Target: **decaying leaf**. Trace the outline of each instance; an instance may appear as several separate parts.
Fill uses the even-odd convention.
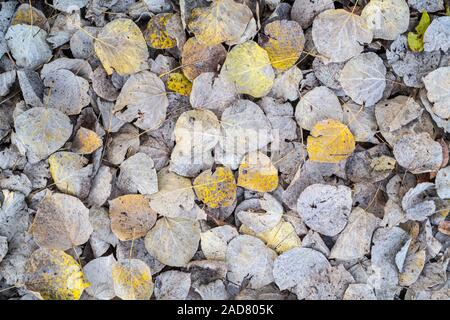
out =
[[[81,127],[77,132],[73,140],[71,149],[74,152],[81,154],[90,154],[102,146],[102,140],[97,133],[91,130]]]
[[[381,58],[374,53],[363,53],[347,62],[341,71],[339,80],[343,89],[356,103],[363,104],[366,106],[372,106],[382,98],[384,90],[386,86],[386,69]]]
[[[182,61],[181,59],[183,73],[190,81],[194,81],[199,75],[205,72],[217,72],[220,64],[222,65],[227,54],[225,48],[220,44],[209,46],[202,43],[194,37],[187,40],[183,47],[182,56]]]
[[[52,53],[48,44],[46,41],[47,36],[47,32],[35,25],[34,26],[22,24],[17,24],[9,27],[5,35],[6,42],[18,66],[22,68],[31,69],[35,69],[44,63],[46,63],[52,57]]]
[[[269,92],[273,85],[275,76],[271,64],[268,53],[256,43],[252,41],[248,41],[234,47],[228,54],[221,70],[221,75],[235,84],[237,93],[248,94],[256,98],[264,96]]]
[[[83,268],[83,272],[90,286],[86,288],[86,292],[97,299],[102,300],[110,300],[115,297],[114,284],[112,274],[112,267],[116,261],[112,254],[105,257],[100,257],[93,260],[86,264]]]
[[[120,172],[117,181],[117,186],[126,193],[136,193],[138,192],[144,195],[149,195],[158,192],[158,186],[157,175],[152,158],[145,154],[146,153],[139,152],[125,160],[120,166]]]
[[[409,134],[402,137],[395,143],[393,151],[396,161],[397,159],[398,164],[415,174],[436,171],[440,168],[443,159],[442,146],[437,142],[431,139],[428,133],[423,133],[419,134]]]
[[[378,124],[380,128],[381,132],[386,131],[392,132],[399,129],[421,116],[423,109],[412,97],[409,97],[400,95],[392,99],[386,100],[380,102],[375,105],[375,114]]]
[[[356,56],[362,52],[364,43],[371,43],[373,35],[366,22],[363,18],[351,12],[341,9],[330,9],[319,14],[314,20],[312,30],[312,35],[315,46],[320,54],[329,62],[344,62],[351,58]]]
[[[340,233],[347,224],[352,206],[352,194],[350,188],[343,186],[335,186],[320,184],[314,184],[309,186],[301,193],[297,203],[297,211],[304,222],[308,226],[312,229],[324,235],[330,236],[334,236]]]
[[[71,256],[59,250],[46,249],[42,248],[33,252],[26,265],[26,276],[25,285],[28,290],[38,292],[45,300],[79,300],[84,289],[89,286],[85,279],[80,266]]]
[[[334,119],[341,122],[343,121],[343,111],[340,103],[336,95],[329,89],[323,86],[319,86],[308,92],[300,98],[295,111],[295,117],[298,124],[302,129],[308,130],[312,130],[315,124],[320,121],[330,119]]]
[[[72,125],[69,118],[59,110],[37,107],[27,110],[16,117],[14,123],[18,139],[24,144],[28,152],[27,155],[30,162],[35,163],[48,157],[48,156],[62,147],[72,134]]]
[[[331,120],[324,120],[316,123],[312,129],[311,134],[308,138],[307,147],[308,154],[311,161],[330,163],[337,163],[349,157],[355,149],[355,141],[353,136],[348,127],[338,121],[330,119]]]
[[[115,115],[120,119],[126,122],[134,121],[136,126],[144,130],[152,130],[161,126],[166,117],[167,108],[169,103],[166,94],[164,84],[161,79],[151,72],[147,71],[143,71],[136,74],[131,75],[125,83],[117,99],[114,109]]]
[[[201,233],[201,248],[203,252],[207,259],[212,260],[219,260],[226,261],[226,256],[227,246],[230,241],[235,237],[239,235],[236,229],[227,225],[216,227]]]
[[[61,151],[53,154],[48,159],[51,176],[58,189],[62,192],[82,198],[86,198],[88,196],[91,183],[91,179],[93,167],[92,164],[87,165],[88,159],[76,153]]]
[[[104,68],[108,75],[111,75],[114,71],[121,75],[133,74],[140,71],[147,69],[148,51],[146,42],[142,33],[136,24],[130,19],[119,18],[112,21],[105,25],[99,33],[94,42],[95,53],[101,61]]]
[[[194,207],[195,195],[190,180],[180,176],[167,170],[167,168],[163,168],[158,174],[158,192],[149,196],[151,208],[161,215],[173,218],[182,217],[193,218],[189,213]]]
[[[247,278],[249,278],[249,287],[253,289],[258,289],[272,282],[273,280],[272,270],[274,261],[277,255],[272,249],[267,248],[263,242],[257,238],[247,235],[239,235],[229,242],[226,257],[228,268],[227,279],[239,285]]]
[[[181,73],[171,73],[168,75],[167,86],[168,89],[177,93],[185,96],[189,96],[192,90],[192,83]]]
[[[409,15],[410,17],[409,7],[406,0],[377,0],[369,2],[364,8],[360,16],[365,19],[368,26],[373,32],[373,37],[387,40],[395,40],[397,36],[408,30],[409,22]]]
[[[299,24],[294,21],[281,20],[272,22],[266,25],[264,30],[266,35],[261,36],[259,43],[268,53],[270,61],[273,67],[278,70],[286,70],[293,66],[300,56],[302,52],[305,42],[305,38],[303,34],[303,31]]]
[[[445,52],[450,48],[450,30],[449,32],[450,24],[450,16],[436,17],[427,28],[423,37],[424,46],[424,50],[429,52],[441,50]]]
[[[238,3],[232,0],[215,0],[210,6],[201,8],[196,8],[192,11],[190,21],[188,25],[189,29],[194,33],[197,39],[206,45],[216,45],[228,41],[238,41],[244,33],[253,16],[251,10],[244,4]]]
[[[114,286],[115,295],[123,300],[149,300],[153,293],[154,286],[150,269],[144,262],[138,259],[126,259],[114,263],[112,267],[112,278]]]
[[[135,194],[130,194],[128,195],[124,195],[109,201],[109,214],[111,221],[111,228],[114,234],[122,241],[137,239],[146,235],[148,231],[152,228],[156,221],[157,217],[156,213],[152,210],[148,199],[141,195]]]
[[[39,204],[38,209],[31,228],[31,232],[36,243],[42,247],[50,249],[67,250],[72,249],[76,246],[87,242],[93,230],[89,220],[89,211],[80,200],[72,196],[58,193],[46,195]]]
[[[237,188],[233,173],[228,167],[219,167],[213,172],[207,170],[198,175],[193,182],[194,190],[198,198],[210,208],[225,207],[231,206],[236,201],[236,190]]]
[[[314,18],[320,13],[326,10],[334,9],[334,4],[332,0],[320,0],[316,1],[304,0],[295,0],[294,4],[293,4],[291,12],[291,16],[292,20],[297,21],[303,29],[310,27],[313,22]]]
[[[200,228],[197,221],[189,219],[163,217],[157,221],[155,226],[149,231],[145,238],[145,246],[149,253],[164,264],[171,266],[186,266],[187,264],[192,258],[197,250],[200,239]]]
[[[277,188],[278,184],[278,170],[273,165],[269,157],[260,152],[253,152],[247,154],[243,159],[239,167],[239,169],[237,185],[247,189],[260,192],[270,192]]]

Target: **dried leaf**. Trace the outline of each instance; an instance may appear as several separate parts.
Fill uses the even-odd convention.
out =
[[[112,269],[112,279],[113,279],[115,295],[123,300],[149,300],[152,295],[154,286],[150,269],[143,261],[136,259],[128,259],[120,261],[113,264]]]
[[[145,154],[146,153],[139,152],[125,160],[120,166],[120,173],[117,180],[117,186],[123,191],[127,193],[136,193],[138,192],[144,195],[149,195],[158,192],[158,184],[157,175],[152,158]]]
[[[192,258],[197,250],[200,239],[200,228],[198,222],[193,220],[180,218],[169,218],[163,217],[157,221],[155,226],[150,231],[145,238],[145,246],[149,253],[164,264],[171,266],[186,266],[187,264]]]
[[[84,289],[90,285],[86,282],[80,266],[72,257],[62,251],[46,249],[42,248],[35,251],[27,261],[25,286],[29,290],[37,292],[46,300],[79,300]]]
[[[133,74],[148,68],[147,59],[148,61],[148,54],[147,45],[141,31],[135,23],[129,19],[120,18],[112,21],[105,25],[99,33],[94,42],[95,53],[101,61],[104,68],[108,75],[111,75],[114,71],[121,75]]]
[[[256,98],[262,97],[269,92],[273,85],[275,76],[271,64],[268,53],[254,42],[252,41],[248,41],[234,47],[228,54],[220,74],[235,84],[237,93],[248,94]]]
[[[198,198],[210,208],[225,207],[231,206],[236,201],[236,190],[237,188],[233,173],[228,167],[218,167],[213,173],[209,170],[203,172],[198,176],[195,179],[193,184],[195,192]]]
[[[253,152],[247,154],[243,159],[239,167],[239,172],[237,185],[249,190],[260,192],[269,192],[275,190],[278,185],[278,170],[273,165],[269,158],[264,154],[260,152]]]
[[[324,120],[316,123],[312,129],[307,141],[307,149],[310,160],[313,161],[329,163],[337,163],[349,157],[353,152],[355,148],[355,141],[353,136],[348,127],[337,121],[331,119],[329,120]]]
[[[50,249],[66,250],[71,249],[78,245],[86,243],[93,231],[92,227],[89,220],[89,211],[80,200],[72,196],[58,193],[46,195],[40,203],[31,228],[31,232],[36,243],[42,247]]]
[[[210,6],[206,7],[195,8],[192,12],[188,26],[191,32],[193,32],[198,40],[204,44],[210,46],[219,44],[228,41],[238,41],[244,33],[253,16],[251,10],[244,4],[238,3],[232,0],[215,0]]]
[[[109,201],[109,214],[111,221],[111,228],[114,234],[122,241],[137,239],[145,236],[155,223],[157,218],[156,212],[152,210],[148,199],[141,195],[135,194],[128,194]]]
[[[373,35],[363,18],[351,12],[346,11],[342,9],[330,9],[319,14],[314,20],[312,30],[312,36],[315,46],[320,54],[325,56],[325,59],[330,62],[344,62],[351,58],[356,56],[362,52],[364,43],[371,43]]]

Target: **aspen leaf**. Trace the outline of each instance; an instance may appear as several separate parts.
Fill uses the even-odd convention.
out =
[[[281,254],[293,248],[301,246],[301,241],[294,227],[291,223],[281,220],[275,227],[259,233],[254,233],[251,229],[244,225],[241,226],[240,231],[244,234],[252,235],[260,239],[270,248],[274,250],[279,254]]]
[[[337,163],[349,157],[353,152],[355,148],[355,141],[353,136],[348,127],[335,120],[324,120],[317,123],[316,124],[311,131],[311,135],[307,138],[307,149],[309,157],[311,161],[331,163]]]
[[[164,84],[160,78],[153,73],[148,71],[143,71],[136,74],[131,75],[125,83],[118,97],[114,107],[114,115],[118,118],[126,122],[133,122],[138,127],[144,130],[153,130],[161,126],[166,117],[166,113],[169,102],[166,93]]]
[[[208,169],[195,178],[193,185],[198,198],[210,208],[225,207],[231,206],[236,199],[236,190],[237,188],[233,173],[228,167],[218,167],[213,173]]]
[[[79,245],[86,243],[93,231],[92,227],[89,220],[89,211],[80,200],[72,196],[58,193],[46,195],[43,200],[39,203],[37,212],[31,228],[31,232],[36,243],[42,247],[50,249],[67,250]]]
[[[298,199],[297,204],[297,211],[307,226],[320,233],[327,236],[334,236],[340,233],[346,225],[352,208],[352,196],[351,189],[345,186],[334,186],[322,184],[312,184],[303,190]]]
[[[105,25],[99,33],[94,42],[94,49],[104,68],[109,76],[115,71],[120,75],[126,75],[133,74],[148,68],[147,59],[148,61],[148,51],[146,42],[142,33],[136,24],[130,19],[119,18],[112,21]]]
[[[265,34],[260,36],[260,45],[268,52],[269,58],[273,67],[278,70],[286,70],[293,66],[300,56],[302,52],[305,42],[305,38],[302,29],[298,23],[294,21],[281,20],[272,22],[266,25],[264,30]]]
[[[258,204],[253,207],[243,210],[241,210],[241,205],[247,201],[242,202],[240,206],[236,208],[235,213],[240,222],[247,227],[252,231],[256,233],[261,233],[273,228],[281,221],[282,216],[283,212],[283,208],[281,204],[272,196],[268,193],[264,193],[263,198],[257,200]]]
[[[195,195],[192,189],[191,181],[187,178],[182,177],[174,173],[169,172],[167,168],[163,168],[158,174],[158,192],[149,196],[151,208],[161,215],[174,218],[178,217],[182,217],[186,215],[186,213],[194,208]]]
[[[198,222],[190,219],[176,218],[171,218],[163,217],[157,221],[155,226],[148,233],[145,238],[145,246],[149,253],[159,261],[167,265],[181,267],[187,265],[197,251],[200,238],[200,228]]]
[[[220,64],[222,65],[227,54],[225,48],[220,44],[209,46],[200,42],[197,38],[193,37],[194,38],[189,38],[183,46],[181,63],[184,75],[191,81],[192,81],[202,73],[207,72],[217,72]]]
[[[430,17],[427,12],[428,11],[423,11],[422,14],[421,18],[418,25],[415,28],[416,33],[412,32],[409,32],[407,38],[408,41],[408,45],[411,50],[415,52],[420,52],[424,50],[424,36],[428,27],[431,23],[431,21]]]
[[[297,21],[304,30],[311,26],[315,17],[320,13],[326,10],[330,9],[334,9],[334,4],[332,0],[319,0],[315,1],[305,0],[295,0],[294,4],[293,4],[291,12],[291,16],[292,20]]]
[[[69,118],[64,114],[58,110],[46,108],[37,107],[28,110],[16,117],[14,123],[18,139],[22,142],[29,153],[28,156],[30,161],[34,163],[46,158],[51,154],[61,148],[71,135],[73,128]]]
[[[37,292],[46,300],[79,300],[85,288],[90,286],[85,279],[80,266],[77,261],[63,251],[42,248],[33,252],[26,264],[25,270],[26,276],[25,285],[28,290]]]
[[[128,195],[124,195],[109,201],[109,216],[111,220],[111,228],[114,234],[122,241],[137,239],[145,236],[155,223],[157,216],[155,212],[150,208],[149,200],[142,195],[134,194],[130,194]]]
[[[167,86],[168,89],[184,96],[188,96],[191,94],[192,88],[192,83],[186,77],[183,73],[171,73],[168,75]]]
[[[154,163],[151,157],[144,153],[139,152],[124,161],[120,166],[120,173],[117,180],[117,186],[123,191],[129,193],[136,193],[138,192],[144,195],[148,195],[158,192],[158,187],[157,174],[154,167]]]
[[[239,285],[243,282],[245,278],[249,277],[249,287],[253,289],[258,289],[274,281],[272,276],[273,263],[277,255],[272,249],[267,248],[261,240],[255,237],[247,235],[239,235],[229,242],[226,257],[228,269],[227,279]]]
[[[355,14],[342,9],[330,9],[319,14],[314,20],[312,30],[312,36],[315,46],[320,54],[329,62],[344,62],[351,58],[356,56],[362,52],[364,43],[371,43],[373,35],[363,18]]]
[[[442,50],[444,52],[448,51],[450,47],[450,18],[447,13],[447,16],[435,18],[426,30],[424,36],[423,35],[424,49],[425,51],[430,52]],[[448,3],[446,7],[449,11]]]
[[[394,40],[401,34],[408,30],[409,22],[409,15],[410,17],[409,6],[405,0],[371,0],[364,8],[361,14],[361,17],[366,20],[367,25],[373,32],[374,38],[389,40]]]
[[[237,185],[250,190],[261,192],[269,192],[275,190],[278,185],[278,170],[273,165],[268,157],[264,154],[260,152],[253,152],[246,155],[239,166],[239,172]]]
[[[112,254],[111,255],[97,258],[92,260],[83,267],[83,271],[86,278],[90,285],[90,286],[86,288],[86,292],[97,299],[102,300],[110,300],[115,297],[114,286],[112,275],[112,267],[116,261]]]
[[[175,47],[177,43],[176,39],[171,37],[166,30],[166,26],[170,18],[174,16],[172,13],[164,13],[153,16],[148,23],[147,27],[144,34],[146,40],[150,47],[157,49],[167,49]]]
[[[256,43],[252,41],[249,41],[235,46],[228,54],[221,70],[221,75],[235,84],[238,93],[248,94],[256,98],[266,95],[271,89],[274,83],[275,75],[267,52]]]
[[[228,41],[238,41],[246,30],[248,25],[253,17],[251,10],[244,4],[238,3],[233,0],[215,0],[210,6],[206,7],[196,8],[192,11],[188,27],[195,35],[198,40],[206,45],[216,45]]]
[[[71,152],[57,152],[49,157],[48,161],[49,163],[51,176],[58,189],[62,192],[82,198],[86,198],[88,196],[91,183],[91,177],[93,168],[93,164],[87,165],[88,160],[82,156]]]
[[[114,263],[112,267],[112,278],[114,286],[115,295],[123,300],[150,300],[153,293],[154,283],[153,285],[151,271],[147,264],[138,259],[126,259]]]
[[[329,119],[333,119],[343,122],[343,111],[339,100],[333,91],[324,86],[319,86],[304,94],[297,105],[295,112],[295,116],[297,123],[302,129],[311,130],[318,121]]]
[[[91,130],[81,127],[77,132],[73,140],[71,148],[74,152],[81,154],[90,154],[102,146],[103,143],[102,140],[97,133]]]
[[[4,37],[17,66],[26,69],[34,69],[50,60],[52,56],[52,53],[48,44],[46,41],[47,36],[47,32],[35,25],[18,24],[10,26]]]
[[[386,86],[386,69],[382,60],[376,53],[363,53],[347,62],[341,71],[339,80],[345,93],[349,95],[356,103],[371,106],[378,102],[382,98],[384,90]]]
[[[11,21],[11,25],[16,25],[20,24],[33,25],[37,26],[42,29],[48,31],[49,27],[49,24],[47,19],[43,12],[31,6],[27,3],[22,3],[17,9]]]

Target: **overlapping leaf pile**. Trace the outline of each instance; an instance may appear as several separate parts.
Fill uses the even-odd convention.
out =
[[[0,3],[0,299],[339,299],[450,299],[450,175],[449,154],[450,128],[450,16],[443,0],[211,0],[139,0],[121,1],[97,0],[21,1],[10,0]]]

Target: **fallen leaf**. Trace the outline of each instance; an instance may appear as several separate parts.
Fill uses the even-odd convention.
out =
[[[243,159],[239,167],[239,169],[237,185],[246,189],[261,192],[269,192],[275,190],[278,185],[278,170],[273,165],[268,157],[264,154],[260,152],[253,152],[247,154]]]
[[[46,300],[79,300],[85,288],[89,286],[85,279],[80,266],[72,257],[62,251],[42,248],[33,252],[26,265],[26,276],[25,285],[28,290],[37,292]]]
[[[210,208],[225,207],[231,206],[236,201],[236,190],[237,188],[233,173],[228,167],[218,167],[214,172],[207,170],[198,175],[193,182],[194,190],[198,198]]]
[[[115,295],[123,300],[149,300],[153,293],[154,286],[150,269],[143,261],[136,259],[127,259],[121,261],[115,262],[112,267],[112,278],[114,286]]]
[[[309,157],[311,161],[330,163],[337,163],[349,157],[353,152],[355,148],[355,141],[353,136],[348,127],[337,121],[331,119],[329,120],[324,120],[316,123],[312,129],[307,141],[307,149]]]
[[[146,43],[143,34],[135,23],[129,19],[120,18],[112,21],[105,25],[98,34],[94,42],[95,53],[101,61],[104,68],[109,76],[115,71],[120,75],[129,75],[147,69],[148,52]]]
[[[156,212],[151,209],[149,200],[142,195],[134,194],[127,194],[109,201],[109,216],[111,220],[111,229],[116,236],[122,241],[137,239],[146,235],[156,222],[157,216]]]

